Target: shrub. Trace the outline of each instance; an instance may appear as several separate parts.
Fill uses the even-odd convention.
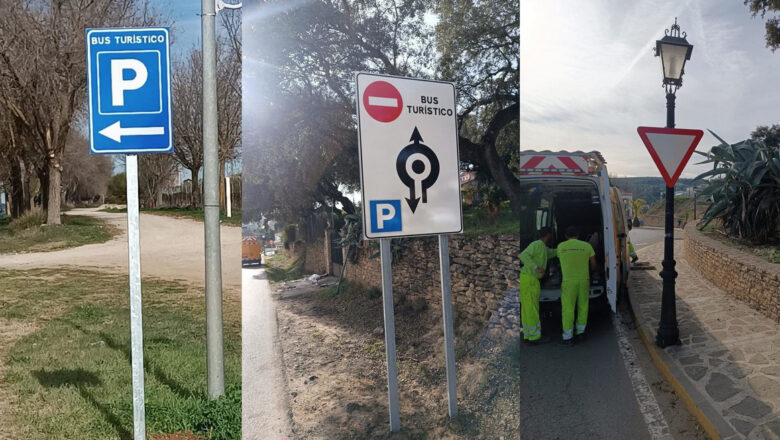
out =
[[[749,139],[735,144],[729,144],[710,131],[722,144],[712,147],[709,153],[698,153],[708,158],[701,163],[713,163],[713,169],[699,175],[697,179],[709,177],[707,185],[700,194],[705,197],[711,197],[712,203],[704,213],[702,228],[706,226],[714,219],[718,218],[729,235],[755,242],[765,242],[776,234],[780,212],[780,149],[767,145],[763,142]]]
[[[126,173],[120,173],[111,177],[109,182],[105,200],[106,203],[111,204],[126,204]]]
[[[38,227],[46,222],[46,211],[37,208],[28,211],[21,216],[11,221],[8,227],[10,231],[14,234],[33,227]]]

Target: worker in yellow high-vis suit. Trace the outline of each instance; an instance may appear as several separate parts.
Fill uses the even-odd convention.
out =
[[[569,226],[565,233],[567,240],[559,244],[557,248],[557,255],[560,261],[562,277],[561,292],[562,324],[563,333],[562,338],[562,344],[572,346],[575,327],[575,305],[577,314],[576,327],[576,333],[578,337],[583,336],[586,328],[588,314],[590,282],[589,277],[589,271],[595,269],[596,265],[594,248],[588,243],[578,239],[579,231],[575,226]]]
[[[523,329],[523,339],[531,345],[535,345],[546,341],[541,338],[541,324],[539,314],[540,280],[545,274],[548,260],[556,256],[556,251],[548,247],[552,240],[552,228],[544,227],[539,230],[539,239],[531,243],[522,252],[519,257],[523,264],[519,278],[519,293],[521,304],[521,317]]]

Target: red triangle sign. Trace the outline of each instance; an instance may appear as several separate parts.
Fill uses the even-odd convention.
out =
[[[666,183],[667,187],[673,187],[702,137],[704,131],[693,129],[684,129],[649,127],[638,127],[637,131],[645,145]]]

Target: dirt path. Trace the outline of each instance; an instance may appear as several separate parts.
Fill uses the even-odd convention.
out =
[[[141,232],[141,275],[204,285],[204,232],[203,223],[192,220],[142,213],[140,218]],[[95,217],[106,221],[118,227],[123,232],[107,242],[43,253],[9,254],[0,255],[0,268],[19,269],[41,267],[66,266],[76,266],[127,271],[127,231],[126,214],[102,212],[94,208],[70,210],[67,214]],[[241,287],[240,247],[241,241],[241,228],[223,225],[221,229],[222,273],[224,286]]]

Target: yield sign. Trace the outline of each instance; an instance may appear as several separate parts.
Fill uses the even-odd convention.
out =
[[[694,129],[684,129],[649,127],[638,127],[637,131],[662,175],[668,187],[673,187],[703,135],[703,131]]]

